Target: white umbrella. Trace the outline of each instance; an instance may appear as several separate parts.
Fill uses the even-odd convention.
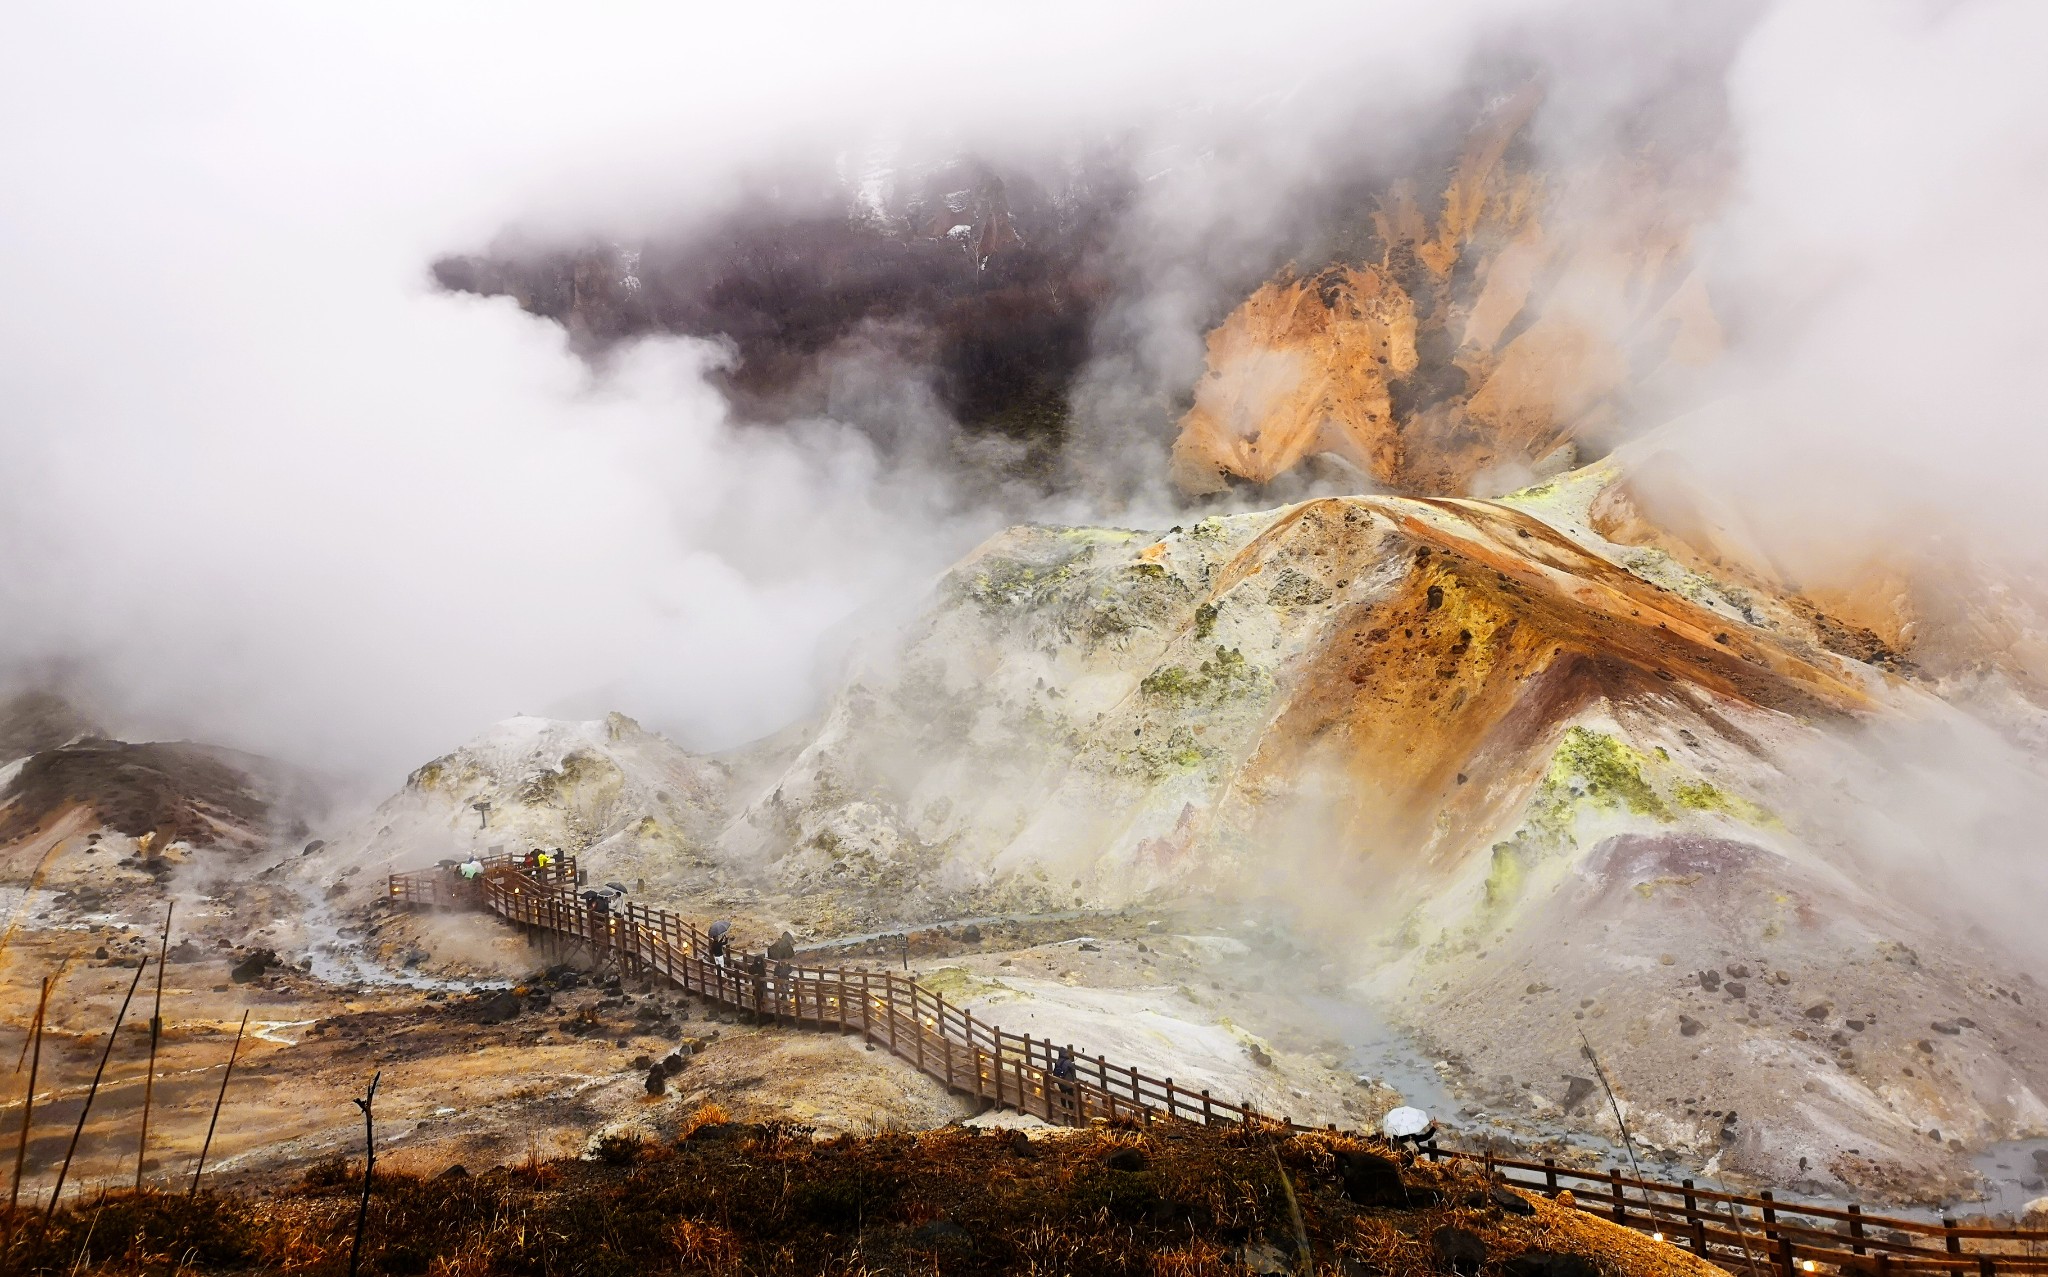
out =
[[[1426,1112],[1418,1108],[1403,1106],[1390,1111],[1382,1121],[1382,1133],[1390,1140],[1419,1136],[1430,1128],[1431,1120]]]

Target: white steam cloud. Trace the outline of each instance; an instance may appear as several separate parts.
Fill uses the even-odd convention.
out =
[[[2040,544],[2044,437],[2025,369],[2048,314],[2048,251],[2024,223],[2048,182],[2048,90],[2028,62],[2048,34],[2048,11],[2026,1],[1796,0],[1703,18],[1697,6],[1509,0],[1369,6],[1302,2],[1271,5],[785,6],[115,6],[10,16],[11,73],[0,84],[0,478],[0,680],[62,666],[98,692],[126,733],[190,735],[351,770],[404,768],[509,713],[625,709],[706,748],[774,729],[816,704],[835,636],[864,608],[904,608],[930,573],[1008,515],[827,419],[773,434],[736,425],[704,373],[727,354],[713,342],[649,341],[595,375],[565,351],[560,329],[498,301],[435,294],[424,268],[439,253],[484,243],[506,226],[631,235],[720,202],[749,174],[863,147],[1023,146],[1140,132],[1163,161],[1118,246],[1126,286],[1082,386],[1074,466],[1098,470],[1163,453],[1161,406],[1199,371],[1201,325],[1231,299],[1222,283],[1270,254],[1301,194],[1403,151],[1478,55],[1549,68],[1546,145],[1608,144],[1658,84],[1688,76],[1726,77],[1738,177],[1729,214],[1703,242],[1734,337],[1741,404],[1683,440],[1697,470],[1797,547],[1886,535],[1912,502],[1971,514],[1985,534]],[[948,429],[912,371],[862,368],[864,400],[896,402],[913,430]],[[1155,508],[1164,492],[1138,483],[1120,500]]]
[[[881,137],[1042,135],[1120,125],[1168,96],[1240,104],[1290,79],[1303,34],[1340,28],[1343,5],[1207,13],[1178,6],[1037,6],[1027,12],[909,4],[882,15],[851,6],[632,7],[136,5],[12,14],[10,74],[0,84],[0,296],[0,465],[0,674],[69,670],[132,735],[191,735],[350,770],[406,767],[506,714],[627,708],[701,746],[726,745],[783,724],[815,703],[827,637],[862,607],[895,605],[997,521],[926,474],[887,471],[861,436],[826,420],[780,436],[736,428],[703,374],[723,353],[706,342],[652,341],[597,377],[565,353],[559,330],[500,301],[434,295],[424,269],[435,255],[521,224],[626,228],[717,200],[747,167]],[[1450,68],[1493,5],[1422,6],[1380,25],[1369,63]]]

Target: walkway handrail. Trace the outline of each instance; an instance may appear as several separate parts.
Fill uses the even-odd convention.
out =
[[[527,930],[575,940],[624,972],[659,977],[715,1005],[801,1027],[857,1034],[956,1091],[1057,1124],[1080,1125],[1098,1119],[1265,1123],[1300,1131],[1321,1130],[1259,1112],[1249,1101],[1234,1102],[1027,1034],[1011,1034],[898,972],[816,967],[735,952],[716,962],[695,922],[635,901],[597,908],[578,895],[576,858],[566,856],[538,874],[516,856],[492,856],[481,878],[466,881],[439,871],[390,875],[389,899],[402,906],[484,908]],[[1770,1192],[1748,1196],[1597,1171],[1434,1147],[1427,1155],[1480,1163],[1510,1184],[1554,1197],[1569,1187],[1577,1206],[1626,1226],[1661,1236],[1723,1266],[1753,1267],[1757,1258],[1787,1277],[1817,1262],[1870,1272],[2048,1272],[2048,1231],[1960,1226],[1952,1217],[1936,1224],[1776,1199]],[[1066,1080],[1052,1074],[1063,1049],[1072,1055],[1076,1073]],[[1965,1243],[2001,1242],[2016,1249],[1965,1248]],[[1937,1238],[1940,1248],[1915,1243]]]

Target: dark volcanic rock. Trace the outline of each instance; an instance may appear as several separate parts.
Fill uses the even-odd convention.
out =
[[[1438,1228],[1431,1238],[1431,1251],[1439,1271],[1457,1274],[1461,1277],[1476,1277],[1486,1259],[1486,1247],[1482,1238],[1472,1231],[1454,1226]]]
[[[1535,1207],[1527,1198],[1501,1184],[1493,1184],[1488,1191],[1488,1200],[1495,1206],[1511,1214],[1527,1216],[1535,1214]]]
[[[1355,1150],[1336,1153],[1336,1166],[1341,1179],[1345,1195],[1360,1205],[1386,1207],[1406,1207],[1409,1203],[1408,1194],[1401,1179],[1398,1164],[1391,1159],[1368,1151]]]
[[[786,930],[766,951],[766,955],[770,960],[787,961],[795,957],[796,947],[793,935]]]
[[[929,368],[943,410],[969,430],[1025,438],[1057,434],[1066,420],[1068,387],[1089,357],[1091,330],[1111,291],[1111,275],[1099,265],[1139,179],[1128,163],[1095,156],[1053,166],[996,164],[966,157],[904,165],[877,211],[867,198],[827,172],[780,176],[772,198],[759,194],[626,248],[601,241],[538,243],[504,239],[476,255],[449,255],[432,263],[433,276],[442,289],[513,297],[524,310],[559,322],[575,346],[591,356],[656,333],[719,337],[738,355],[718,377],[744,417],[773,423],[825,412],[845,398],[834,370],[850,354],[868,363],[902,361]],[[879,419],[854,420],[886,449],[899,443],[900,425]]]
[[[265,949],[256,951],[232,968],[229,977],[236,983],[248,983],[262,976],[267,969],[278,964],[274,951]]]
[[[1601,1269],[1592,1261],[1582,1256],[1559,1252],[1532,1250],[1507,1260],[1502,1266],[1503,1277],[1601,1277]]]
[[[1108,1169],[1129,1172],[1137,1172],[1146,1169],[1147,1160],[1142,1149],[1132,1146],[1125,1146],[1110,1154],[1103,1162]]]
[[[510,990],[502,990],[485,998],[479,1007],[478,1018],[484,1024],[495,1024],[509,1021],[517,1017],[524,1008],[523,1000]]]
[[[1591,1097],[1596,1089],[1593,1080],[1578,1076],[1568,1076],[1565,1080],[1567,1085],[1562,1104],[1565,1112],[1570,1114],[1579,1112],[1581,1108]]]

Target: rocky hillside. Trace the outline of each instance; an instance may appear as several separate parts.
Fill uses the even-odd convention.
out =
[[[815,728],[735,771],[687,756],[620,719],[574,727],[519,720],[419,771],[354,854],[417,860],[428,843],[530,842],[578,849],[599,878],[638,879],[685,900],[717,883],[795,902],[821,935],[947,917],[1193,900],[1234,900],[1315,936],[1346,974],[1435,1046],[1467,1101],[1507,1122],[1603,1121],[1589,1101],[1585,1041],[1614,1055],[1639,1139],[1771,1181],[1876,1188],[1955,1173],[1954,1148],[2048,1130],[2048,1046],[2028,975],[1882,876],[1806,791],[1856,725],[1952,715],[1914,672],[1806,599],[1720,578],[1658,551],[1604,537],[1627,471],[1621,461],[1588,468],[1502,500],[1340,497],[1158,530],[1019,527],[997,536],[944,575],[922,619],[864,656]],[[473,804],[493,803],[488,832]]]
[[[776,421],[835,408],[832,357],[893,358],[933,370],[944,408],[970,429],[1057,440],[1071,380],[1087,356],[1089,328],[1109,288],[1099,260],[1134,180],[1122,164],[1096,159],[1053,165],[993,164],[962,156],[936,165],[865,164],[812,182],[777,182],[774,198],[751,199],[671,233],[628,245],[532,243],[507,238],[481,252],[443,257],[432,268],[437,283],[450,290],[512,297],[526,310],[560,322],[580,349],[597,356],[616,343],[653,332],[727,339],[739,357],[724,383],[745,416]]]
[[[1173,477],[1190,494],[1218,491],[1231,479],[1264,484],[1314,458],[1339,462],[1361,486],[1432,495],[1493,495],[1573,465],[1583,446],[1607,444],[1625,410],[1680,391],[1690,371],[1720,352],[1721,329],[1690,247],[1691,221],[1712,204],[1714,173],[1656,151],[1582,159],[1564,172],[1542,168],[1527,136],[1540,95],[1529,89],[1498,104],[1474,131],[1438,193],[1426,178],[1397,181],[1370,208],[1365,248],[1306,275],[1291,267],[1252,293],[1208,338],[1207,368],[1174,442]]]

